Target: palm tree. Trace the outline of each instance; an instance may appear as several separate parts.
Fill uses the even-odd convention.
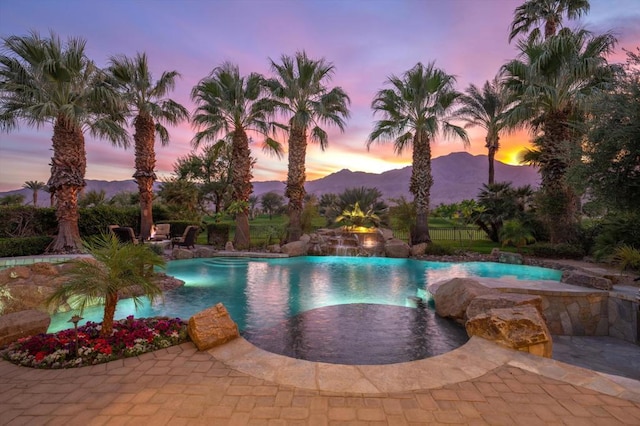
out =
[[[516,219],[512,219],[504,222],[503,226],[500,231],[500,241],[502,246],[512,245],[515,246],[517,251],[520,252],[520,249],[527,244],[535,242],[535,239],[532,234],[523,223]]]
[[[71,267],[68,273],[69,280],[55,291],[48,299],[48,304],[56,306],[72,297],[78,305],[81,314],[86,307],[101,301],[104,305],[104,312],[101,333],[104,337],[112,334],[114,317],[117,304],[121,292],[130,294],[137,309],[140,303],[140,298],[132,292],[134,287],[139,288],[143,295],[147,296],[151,303],[155,297],[162,295],[162,291],[154,281],[154,267],[164,267],[165,263],[161,256],[155,253],[148,245],[121,243],[114,234],[105,234],[92,241],[84,241],[84,246],[92,258],[78,258],[71,261]]]
[[[508,93],[497,75],[492,81],[486,81],[481,90],[472,83],[466,90],[466,94],[460,98],[463,106],[457,113],[466,123],[465,128],[476,126],[481,127],[487,131],[485,140],[486,142],[485,146],[488,150],[489,171],[488,184],[492,185],[495,181],[494,160],[496,152],[500,149],[499,139],[500,132],[507,127],[506,115],[505,114],[510,103],[508,99]]]
[[[308,138],[319,144],[323,151],[328,147],[328,135],[320,125],[335,125],[343,132],[346,126],[345,119],[349,117],[348,106],[351,100],[341,87],[327,88],[335,70],[334,65],[324,59],[314,60],[308,57],[305,51],[295,53],[294,57],[283,55],[279,64],[271,60],[271,67],[275,74],[275,78],[269,80],[268,84],[274,98],[281,101],[280,110],[288,119],[288,174],[285,195],[289,200],[288,208],[289,220],[287,235],[287,242],[299,241],[302,234],[302,224],[301,219],[305,194],[304,184],[306,179],[305,163]]]
[[[514,18],[510,28],[509,43],[518,35],[530,32],[530,38],[534,39],[540,37],[540,29],[536,26],[544,24],[544,38],[547,39],[552,36],[556,35],[558,29],[562,24],[563,15],[566,14],[568,19],[576,19],[587,13],[590,9],[589,0],[527,0],[525,3],[515,9]]]
[[[47,188],[46,184],[44,182],[36,181],[26,181],[24,185],[23,184],[23,188],[28,189],[30,189],[33,193],[33,206],[37,208],[38,195],[38,191],[43,190]]]
[[[414,196],[416,215],[416,224],[411,233],[411,244],[417,244],[431,241],[427,221],[429,212],[430,192],[433,181],[431,170],[431,143],[440,132],[446,137],[455,136],[461,138],[466,147],[469,143],[467,134],[464,129],[449,122],[455,105],[462,94],[454,89],[455,77],[437,68],[433,62],[425,66],[419,63],[399,77],[391,75],[386,82],[393,88],[379,90],[372,103],[373,112],[382,114],[383,118],[375,123],[375,127],[368,139],[367,148],[374,142],[386,142],[386,138],[393,138],[395,153],[400,154],[411,144],[413,152],[410,190]]]
[[[140,196],[141,223],[140,236],[144,239],[149,239],[153,222],[152,204],[153,200],[153,185],[157,178],[154,170],[156,162],[155,153],[155,135],[158,135],[163,146],[167,145],[169,141],[169,133],[162,123],[174,125],[188,118],[188,112],[186,108],[173,100],[164,97],[174,89],[176,79],[181,75],[176,71],[163,72],[159,79],[155,83],[149,68],[146,54],[138,53],[133,59],[125,56],[115,56],[110,59],[109,73],[112,78],[112,82],[119,92],[129,109],[129,113],[133,118],[135,150],[135,165],[136,171],[133,176],[138,184]]]
[[[104,75],[85,54],[85,40],[77,38],[69,38],[65,46],[53,32],[49,38],[42,38],[38,33],[34,32],[26,36],[11,36],[3,39],[3,52],[0,56],[0,129],[7,131],[17,128],[20,122],[38,127],[48,123],[53,124],[53,157],[51,161],[51,176],[47,185],[56,199],[58,234],[48,248],[48,252],[76,252],[81,246],[78,224],[77,196],[85,186],[86,159],[84,133],[87,129],[91,135],[105,138],[116,144],[124,146],[128,144],[126,131],[119,125],[123,120],[122,107],[116,95],[105,82]]]
[[[504,65],[505,84],[516,96],[516,104],[509,112],[509,120],[530,129],[535,136],[533,142],[537,149],[530,156],[540,167],[542,192],[547,201],[541,211],[549,227],[551,242],[568,242],[572,237],[577,198],[566,181],[566,172],[572,161],[572,152],[579,148],[581,137],[578,133],[576,124],[582,120],[590,96],[608,87],[612,76],[612,67],[608,65],[605,57],[612,51],[617,39],[609,33],[593,37],[586,29],[573,32],[565,28],[556,36],[544,41],[534,40],[519,43],[520,56]]]
[[[219,67],[215,68],[210,75],[202,80],[193,88],[191,96],[198,106],[192,120],[195,127],[199,129],[191,142],[196,148],[204,140],[217,140],[221,133],[224,139],[230,138],[232,145],[232,174],[231,178],[234,206],[242,208],[235,209],[236,227],[234,247],[242,249],[250,247],[249,223],[248,219],[249,207],[248,201],[253,189],[251,184],[253,160],[250,150],[248,132],[258,132],[266,137],[263,149],[280,157],[281,153],[281,145],[268,136],[274,127],[269,120],[277,104],[265,96],[265,80],[260,74],[252,73],[245,77],[241,76],[237,65],[225,62]]]

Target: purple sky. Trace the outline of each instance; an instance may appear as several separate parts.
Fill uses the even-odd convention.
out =
[[[523,0],[341,0],[307,1],[277,0],[117,0],[103,1],[71,0],[0,0],[0,36],[24,35],[33,29],[46,36],[51,29],[65,40],[69,35],[87,39],[87,54],[101,66],[105,66],[110,55],[146,52],[155,77],[163,71],[176,70],[183,75],[171,97],[194,111],[189,96],[192,87],[215,67],[226,61],[238,63],[241,73],[259,72],[269,76],[269,58],[277,60],[284,54],[291,55],[304,48],[312,59],[323,57],[335,65],[336,71],[332,83],[343,87],[351,98],[351,117],[343,134],[329,127],[329,149],[323,153],[316,145],[309,145],[307,156],[307,178],[311,180],[344,168],[378,173],[410,164],[410,151],[400,158],[393,153],[391,144],[374,145],[368,153],[364,143],[372,129],[374,118],[369,103],[391,73],[399,75],[419,62],[435,61],[437,66],[457,76],[457,89],[464,90],[471,82],[479,86],[495,75],[502,64],[516,56],[515,46],[507,43],[508,29],[514,10]],[[26,180],[49,180],[52,132],[50,126],[37,129],[22,126],[19,130],[0,134],[0,191],[19,189]],[[580,23],[595,32],[613,30],[620,42],[611,61],[623,61],[622,48],[633,49],[640,44],[640,0],[591,0],[591,13]],[[114,148],[106,141],[87,138],[87,179],[130,180],[134,170],[134,151]],[[190,141],[194,132],[188,123],[184,123],[170,130],[171,142],[167,147],[156,146],[158,176],[163,177],[171,175],[175,159],[191,152]],[[256,181],[286,179],[286,156],[282,160],[264,155],[256,144],[252,153],[258,160],[253,174]],[[528,142],[526,133],[502,136],[498,160],[513,164],[515,154]],[[432,149],[433,157],[464,149],[459,140],[436,140]],[[483,130],[470,128],[471,154],[486,154]]]

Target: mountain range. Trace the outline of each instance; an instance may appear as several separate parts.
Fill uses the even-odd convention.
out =
[[[488,176],[488,160],[486,155],[474,155],[464,152],[458,152],[432,159],[432,173],[434,182],[431,192],[431,205],[447,204],[475,198]],[[360,187],[377,188],[383,195],[384,199],[404,197],[408,200],[414,199],[409,190],[409,183],[412,170],[411,165],[403,168],[379,173],[355,172],[344,169],[319,179],[306,182],[305,186],[307,193],[319,196],[326,193],[342,193],[345,189]],[[536,168],[528,166],[513,166],[495,160],[495,182],[510,181],[515,187],[529,185],[535,188],[539,186],[540,178]],[[107,199],[119,192],[137,192],[136,181],[117,181],[87,180],[86,191],[105,191]],[[262,182],[253,182],[254,194],[258,197],[273,190],[283,196],[286,182],[276,181],[264,181]],[[23,194],[27,204],[32,198],[32,193],[28,188],[1,193],[0,196]],[[39,206],[49,206],[49,197],[47,192],[40,192],[38,202]],[[156,189],[162,183],[156,182]]]

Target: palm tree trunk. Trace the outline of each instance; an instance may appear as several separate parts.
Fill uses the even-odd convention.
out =
[[[105,303],[103,320],[101,332],[101,335],[106,337],[111,335],[113,331],[113,326],[114,318],[116,307],[118,300],[118,296],[117,292],[113,292],[108,294],[105,298]]]
[[[298,241],[302,235],[302,227],[301,218],[305,193],[304,185],[306,177],[305,167],[306,149],[306,133],[304,129],[292,127],[288,143],[289,148],[288,161],[288,176],[285,195],[289,200],[288,208],[289,222],[287,233],[287,241],[290,242]]]
[[[54,125],[52,141],[54,154],[52,158],[51,175],[48,186],[56,198],[56,216],[58,223],[58,232],[53,241],[47,249],[48,253],[73,253],[78,252],[81,246],[81,240],[78,225],[79,214],[77,201],[79,192],[85,187],[86,157],[84,137],[81,128],[71,121],[62,116],[58,116]]]
[[[153,201],[153,185],[157,177],[154,171],[156,162],[154,146],[155,142],[155,126],[153,120],[149,114],[139,114],[134,121],[135,132],[134,136],[135,146],[135,163],[136,171],[133,176],[138,184],[141,214],[140,235],[141,239],[148,239],[151,234],[151,230],[153,223],[152,203]]]
[[[430,196],[430,190],[433,184],[433,180],[431,172],[431,162],[430,143],[428,138],[417,131],[413,141],[412,173],[410,181],[410,190],[414,196],[414,200],[416,211],[416,223],[414,228],[411,233],[411,245],[431,242],[428,226],[428,220]]]
[[[234,240],[234,247],[238,249],[248,249],[250,246],[250,238],[248,212],[248,201],[253,189],[251,182],[252,175],[251,170],[253,161],[250,155],[248,137],[243,129],[237,129],[234,133],[232,144],[232,179],[233,197],[235,201],[246,203],[246,207],[236,214],[236,230]]]
[[[541,212],[544,221],[548,227],[551,243],[562,243],[569,242],[575,237],[577,199],[573,191],[566,181],[566,172],[569,166],[568,147],[570,140],[570,133],[566,124],[568,113],[561,111],[549,115],[544,124],[544,137],[540,157],[541,184],[543,197],[542,201]]]
[[[486,143],[487,141],[488,155],[489,168],[488,173],[489,173],[488,178],[488,184],[491,185],[495,183],[495,172],[494,167],[495,155],[497,150],[498,142],[497,137],[491,137],[487,136]]]

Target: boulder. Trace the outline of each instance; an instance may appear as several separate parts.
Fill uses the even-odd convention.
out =
[[[308,246],[306,242],[302,241],[296,241],[285,244],[281,247],[281,251],[291,257],[300,256],[305,256],[308,250]]]
[[[498,262],[502,263],[522,265],[524,260],[522,255],[517,253],[504,252],[500,251],[498,257]]]
[[[481,337],[506,347],[550,358],[552,354],[552,339],[548,328],[538,309],[531,305],[523,305],[510,308],[494,309],[469,319],[465,326],[468,335]]]
[[[579,286],[604,290],[610,290],[613,288],[613,284],[610,279],[575,270],[564,271],[561,281],[570,284]]]
[[[37,310],[25,310],[0,316],[0,347],[24,337],[45,333],[50,325],[51,319],[48,314]]]
[[[410,256],[411,250],[409,245],[403,241],[398,239],[393,238],[386,241],[384,247],[386,257],[393,258],[406,258]]]
[[[190,259],[194,258],[194,253],[187,249],[175,248],[172,251],[172,256],[173,258],[178,260],[183,259]]]
[[[196,247],[196,257],[201,258],[210,258],[214,256],[216,252],[216,250],[210,247]]]
[[[411,256],[420,256],[424,255],[427,249],[428,245],[427,243],[421,243],[411,246]]]
[[[393,233],[394,232],[390,229],[384,228],[379,228],[379,232],[382,237],[383,240],[386,241],[390,240],[394,238]]]
[[[225,251],[235,251],[235,249],[232,241],[227,241],[225,245]]]
[[[280,253],[282,252],[281,247],[279,244],[275,244],[267,246],[267,251],[273,253]]]
[[[464,321],[467,308],[471,301],[478,296],[494,293],[498,291],[484,286],[474,279],[466,278],[454,278],[440,284],[434,294],[434,299],[436,311],[440,316],[454,319],[460,322]]]
[[[503,308],[526,305],[533,305],[542,315],[542,300],[541,296],[523,294],[507,293],[501,293],[489,294],[479,296],[473,299],[468,306],[466,312],[466,318],[469,319],[486,312],[492,309]]]
[[[239,336],[238,326],[230,317],[228,312],[222,303],[219,303],[214,306],[196,314],[189,319],[187,331],[190,337],[200,351],[204,351],[227,342]]]

